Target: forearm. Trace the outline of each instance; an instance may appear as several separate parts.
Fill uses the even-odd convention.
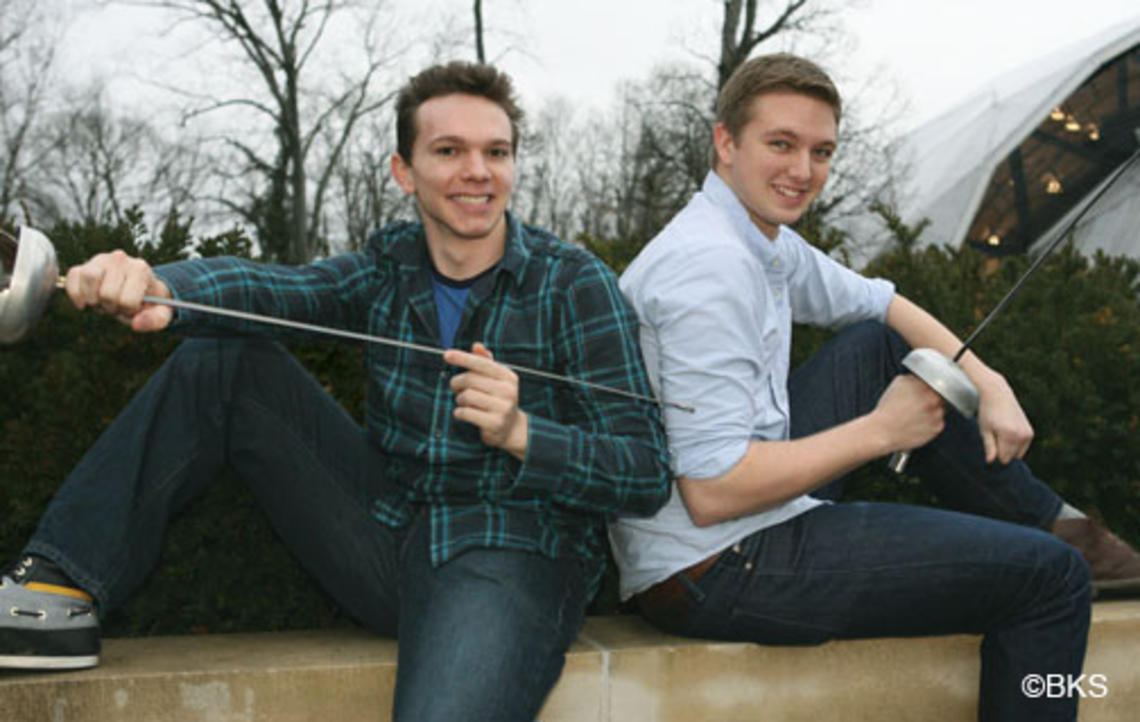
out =
[[[769,509],[812,491],[867,462],[901,448],[900,444],[873,412],[835,427],[804,438],[786,441],[751,441],[742,459],[724,475],[706,479],[679,478],[679,487],[691,517],[698,526],[705,526]]]
[[[286,266],[262,263],[236,258],[212,258],[169,264],[155,269],[156,275],[166,283],[176,298],[205,305],[243,311],[272,317],[344,328],[353,326],[347,310],[355,306],[353,296],[361,288],[358,262],[348,256],[305,266]],[[230,331],[264,333],[265,327],[250,322],[194,312],[179,311],[178,325],[187,329],[224,329]]]
[[[636,409],[624,412],[627,421],[634,421],[639,428],[629,428],[627,424],[607,432],[593,432],[532,415],[529,419],[529,434],[526,457],[515,484],[541,489],[551,494],[555,502],[568,507],[608,516],[621,515],[646,516],[660,508],[668,498],[671,479],[663,432],[656,421],[643,414],[644,421],[635,422]]]
[[[886,320],[888,325],[900,334],[912,348],[931,348],[952,359],[962,347],[962,341],[955,334],[929,313],[902,295],[896,294],[888,307]],[[968,350],[958,362],[962,369],[983,395],[991,387],[1004,381],[999,374],[985,364],[972,350]]]
[[[986,462],[998,460],[1004,463],[1023,457],[1033,439],[1033,430],[1010,385],[1003,375],[990,368],[971,351],[967,351],[957,362],[978,390],[980,398],[978,413],[979,428],[982,438]],[[888,306],[887,321],[914,348],[932,348],[952,359],[961,348],[962,342],[931,315],[902,296],[896,295]]]

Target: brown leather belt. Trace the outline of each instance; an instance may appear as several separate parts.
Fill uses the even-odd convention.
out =
[[[671,576],[644,591],[639,593],[634,597],[640,609],[644,612],[670,613],[680,601],[685,598],[686,589],[685,584],[680,580],[682,576],[693,582],[697,581],[722,557],[723,551],[716,553],[705,559],[677,572]]]

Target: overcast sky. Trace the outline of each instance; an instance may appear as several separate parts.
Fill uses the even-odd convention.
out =
[[[914,125],[947,109],[993,77],[1062,46],[1121,22],[1140,23],[1140,3],[1134,0],[860,0],[841,17],[856,42],[852,50],[831,61],[858,83],[879,70],[909,98],[911,109],[903,125]],[[655,64],[676,59],[698,60],[700,52],[715,56],[723,0],[484,0],[488,53],[516,78],[525,106],[533,112],[545,96],[559,93],[581,106],[606,107],[619,80],[643,78]],[[158,35],[154,14],[135,7],[114,4],[84,13],[64,41],[62,65],[76,79],[102,73],[122,78],[111,90],[128,94],[138,92],[127,77],[154,68],[172,68],[167,41]],[[388,0],[392,14],[425,29],[454,17],[456,37],[471,33],[471,0]],[[162,64],[148,64],[165,54]]]

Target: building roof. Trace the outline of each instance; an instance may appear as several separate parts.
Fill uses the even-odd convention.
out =
[[[1135,132],[1140,125],[1140,16],[1067,46],[1001,76],[946,113],[915,129],[903,139],[898,157],[907,171],[898,194],[898,209],[903,220],[913,224],[926,217],[931,221],[919,241],[956,247],[967,241],[1001,254],[1028,250],[1065,221],[1066,215],[1140,144]],[[1134,167],[1092,208],[1073,233],[1079,248],[1140,255],[1140,167]]]

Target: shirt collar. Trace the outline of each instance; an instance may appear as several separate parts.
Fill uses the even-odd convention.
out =
[[[500,270],[509,273],[516,283],[521,283],[524,275],[525,267],[530,257],[531,253],[526,243],[527,231],[524,225],[512,213],[506,212],[507,234],[504,255],[499,264]]]
[[[375,233],[373,243],[378,255],[394,260],[402,267],[415,270],[430,267],[423,225],[419,222],[401,221],[392,224]],[[530,253],[526,243],[527,231],[521,222],[511,213],[507,211],[505,219],[507,226],[507,233],[504,254],[498,264],[498,271],[508,272],[517,284],[521,282]]]
[[[725,212],[739,235],[752,248],[764,257],[774,254],[776,243],[784,233],[786,227],[780,224],[776,239],[769,239],[753,222],[746,208],[729,185],[715,172],[715,171],[709,170],[702,186],[702,192],[715,207]]]

